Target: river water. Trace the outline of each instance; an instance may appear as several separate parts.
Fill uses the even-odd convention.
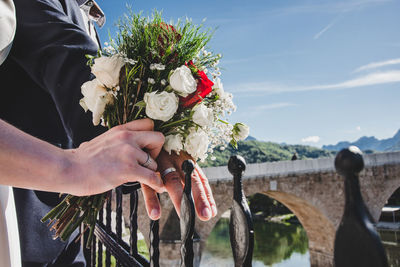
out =
[[[255,243],[253,257],[253,267],[260,267],[268,266],[279,267],[308,267],[310,264],[308,249],[308,241],[306,233],[302,226],[297,224],[279,223],[264,221],[254,221]],[[234,266],[233,261],[229,238],[229,219],[222,218],[217,224],[208,238],[205,249],[202,256],[201,266],[210,267],[229,267]],[[383,243],[386,250],[389,261],[390,267],[400,267],[400,232],[392,231],[380,231]]]

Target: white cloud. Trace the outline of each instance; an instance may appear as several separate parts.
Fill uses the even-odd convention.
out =
[[[320,31],[316,34],[315,33],[314,40],[320,39],[319,38],[333,26],[337,23],[337,22],[342,16],[343,12],[341,13],[337,16],[326,26]]]
[[[333,20],[331,23],[330,23],[326,26],[319,32],[314,36],[314,40],[315,40],[319,39],[322,35],[332,27],[335,23]]]
[[[367,70],[374,69],[386,66],[400,64],[400,58],[397,58],[388,60],[385,61],[373,62],[366,65],[364,65],[356,69],[354,72],[358,72]]]
[[[314,89],[318,90],[331,89],[343,89],[350,88],[367,86],[380,84],[400,82],[400,70],[393,70],[391,71],[381,72],[377,72],[373,73],[350,80],[339,83],[327,85],[318,85],[309,87],[310,90]]]
[[[380,72],[376,72],[362,76],[342,82],[331,84],[326,84],[307,86],[293,86],[282,84],[269,82],[255,83],[249,83],[236,86],[232,86],[232,88],[236,87],[237,89],[232,91],[237,93],[244,92],[247,94],[252,93],[275,94],[289,92],[315,91],[322,90],[334,90],[347,89],[374,85],[396,83],[400,82],[400,70],[389,70],[391,71]]]
[[[318,136],[311,136],[301,139],[301,142],[306,143],[318,143],[320,141],[320,137]]]
[[[317,4],[314,3],[301,5],[292,5],[288,7],[282,9],[278,9],[274,12],[280,11],[278,14],[288,14],[309,13],[315,13],[317,12],[322,13],[327,13],[350,12],[359,9],[366,8],[377,5],[383,4],[388,2],[392,2],[392,0],[346,0],[342,1],[323,1]]]
[[[357,126],[356,129],[357,131],[361,131],[361,127],[359,126]]]
[[[263,105],[255,106],[254,109],[259,110],[264,110],[277,109],[292,106],[296,105],[295,104],[286,102],[281,102],[277,103],[272,103]]]

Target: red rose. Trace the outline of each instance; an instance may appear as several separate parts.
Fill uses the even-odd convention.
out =
[[[192,107],[196,104],[201,102],[212,90],[212,86],[215,84],[210,80],[209,80],[207,76],[203,71],[199,71],[194,65],[191,60],[186,65],[193,70],[194,69],[196,73],[195,72],[195,77],[197,81],[197,88],[195,92],[191,94],[186,97],[180,97],[180,102],[182,107],[187,108]]]

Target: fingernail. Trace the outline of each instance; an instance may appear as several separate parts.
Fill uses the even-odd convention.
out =
[[[158,218],[158,217],[160,213],[158,209],[152,209],[150,215],[151,218],[154,219]]]
[[[213,216],[216,216],[218,212],[216,206],[213,205],[211,206],[212,210]]]
[[[211,217],[211,213],[210,208],[206,207],[202,210],[202,216],[206,218],[210,218]]]

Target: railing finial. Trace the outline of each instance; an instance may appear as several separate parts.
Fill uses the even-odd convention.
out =
[[[182,165],[182,169],[185,174],[185,185],[184,190],[186,190],[185,193],[188,189],[190,193],[191,191],[191,175],[195,167],[195,166],[192,160],[185,160]]]
[[[357,175],[361,172],[364,167],[364,163],[362,155],[362,153],[358,147],[354,146],[350,146],[349,148],[341,150],[337,155],[335,159],[335,167],[338,173],[341,175],[345,176],[349,174],[356,175]]]
[[[231,174],[235,176],[238,175],[238,176],[243,174],[246,168],[246,164],[245,160],[242,156],[238,155],[234,155],[233,157],[232,155],[228,163],[228,169]]]

